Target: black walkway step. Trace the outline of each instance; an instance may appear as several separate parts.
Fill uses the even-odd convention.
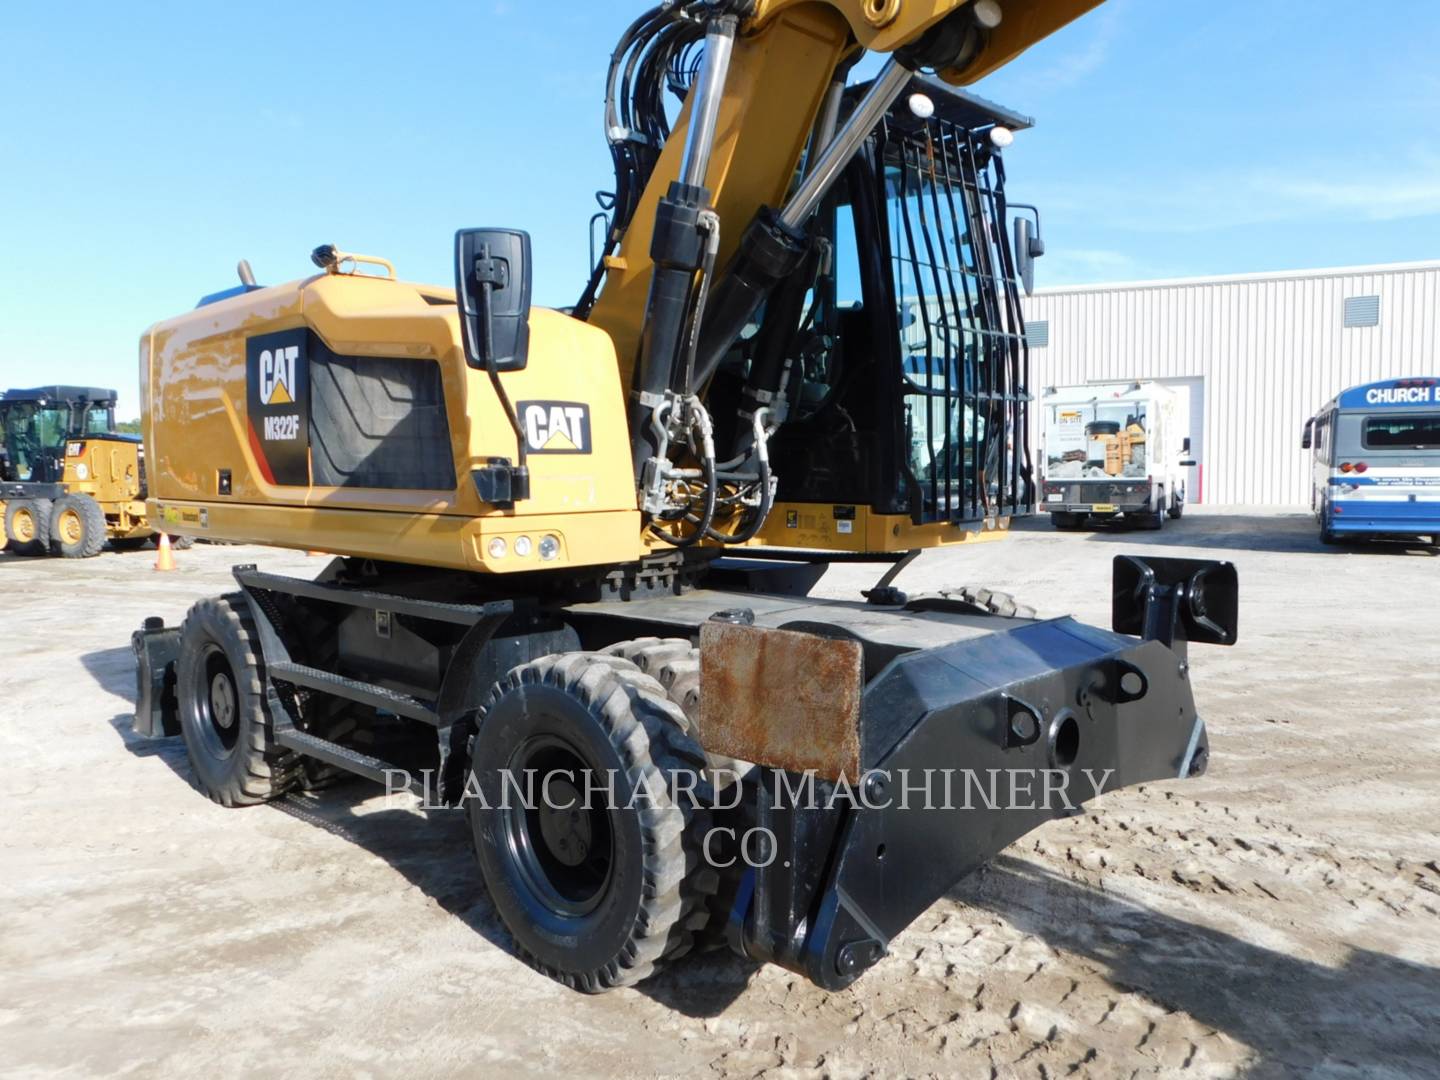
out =
[[[267,672],[272,679],[311,689],[383,710],[408,718],[439,726],[439,717],[433,708],[415,697],[372,684],[355,680],[333,673],[289,662],[278,662],[268,665]]]

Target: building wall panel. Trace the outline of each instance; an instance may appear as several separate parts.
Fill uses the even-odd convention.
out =
[[[1298,445],[1303,424],[1319,406],[1348,386],[1384,378],[1440,374],[1440,262],[1430,263],[1042,290],[1025,301],[1026,318],[1049,320],[1049,346],[1031,350],[1032,388],[1092,382],[1158,378],[1202,378],[1205,390],[1205,502],[1235,504],[1309,504],[1308,460]],[[1380,296],[1380,325],[1373,327],[1343,328],[1344,299],[1371,294]],[[1038,456],[1038,410],[1033,434]]]

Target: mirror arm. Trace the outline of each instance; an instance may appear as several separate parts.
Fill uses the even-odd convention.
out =
[[[495,351],[492,300],[493,289],[506,287],[508,279],[508,262],[492,257],[490,245],[482,245],[474,266],[474,275],[479,288],[481,347],[485,369],[517,440],[517,470],[524,471],[527,467],[527,449],[525,435],[517,414],[500,377]]]

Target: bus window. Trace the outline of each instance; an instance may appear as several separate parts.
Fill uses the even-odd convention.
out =
[[[1440,449],[1440,414],[1399,416],[1382,415],[1366,417],[1363,432],[1363,446],[1367,449],[1416,449],[1431,450]]]

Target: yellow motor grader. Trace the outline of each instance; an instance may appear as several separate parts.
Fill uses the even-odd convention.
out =
[[[529,236],[516,229],[462,229],[456,236],[454,286],[403,282],[384,259],[317,247],[314,276],[262,288],[243,265],[240,285],[146,331],[139,349],[152,517],[182,534],[338,553],[315,581],[237,566],[235,592],[196,603],[180,628],[151,619],[137,635],[139,732],[183,736],[198,788],[227,807],[277,799],[326,770],[344,770],[467,812],[484,881],[523,958],[587,992],[634,983],[698,945],[717,942],[837,989],[881,960],[891,939],[954,884],[1018,837],[1112,788],[1203,772],[1209,744],[1191,692],[1186,642],[1233,643],[1237,586],[1231,566],[1203,561],[1123,558],[1115,566],[1113,630],[1045,618],[985,589],[907,596],[894,577],[919,551],[997,537],[1035,507],[1036,476],[1027,440],[1028,357],[1019,297],[1042,250],[1036,211],[1007,200],[1003,150],[1026,121],[961,89],[1093,7],[1099,0],[670,0],[641,14],[621,35],[607,78],[605,129],[616,171],[604,244],[577,303],[562,311],[532,305]],[[890,571],[853,602],[810,595],[827,566],[852,558],[890,563]],[[889,55],[875,79],[852,86],[853,65],[868,50]]]
[[[57,385],[31,389],[13,389],[0,396],[0,507],[4,514],[4,533],[9,551],[23,555],[59,555],[70,559],[98,556],[108,541],[117,551],[142,546],[155,535],[146,513],[143,450],[139,436],[116,432],[114,416],[117,392],[98,388]]]

